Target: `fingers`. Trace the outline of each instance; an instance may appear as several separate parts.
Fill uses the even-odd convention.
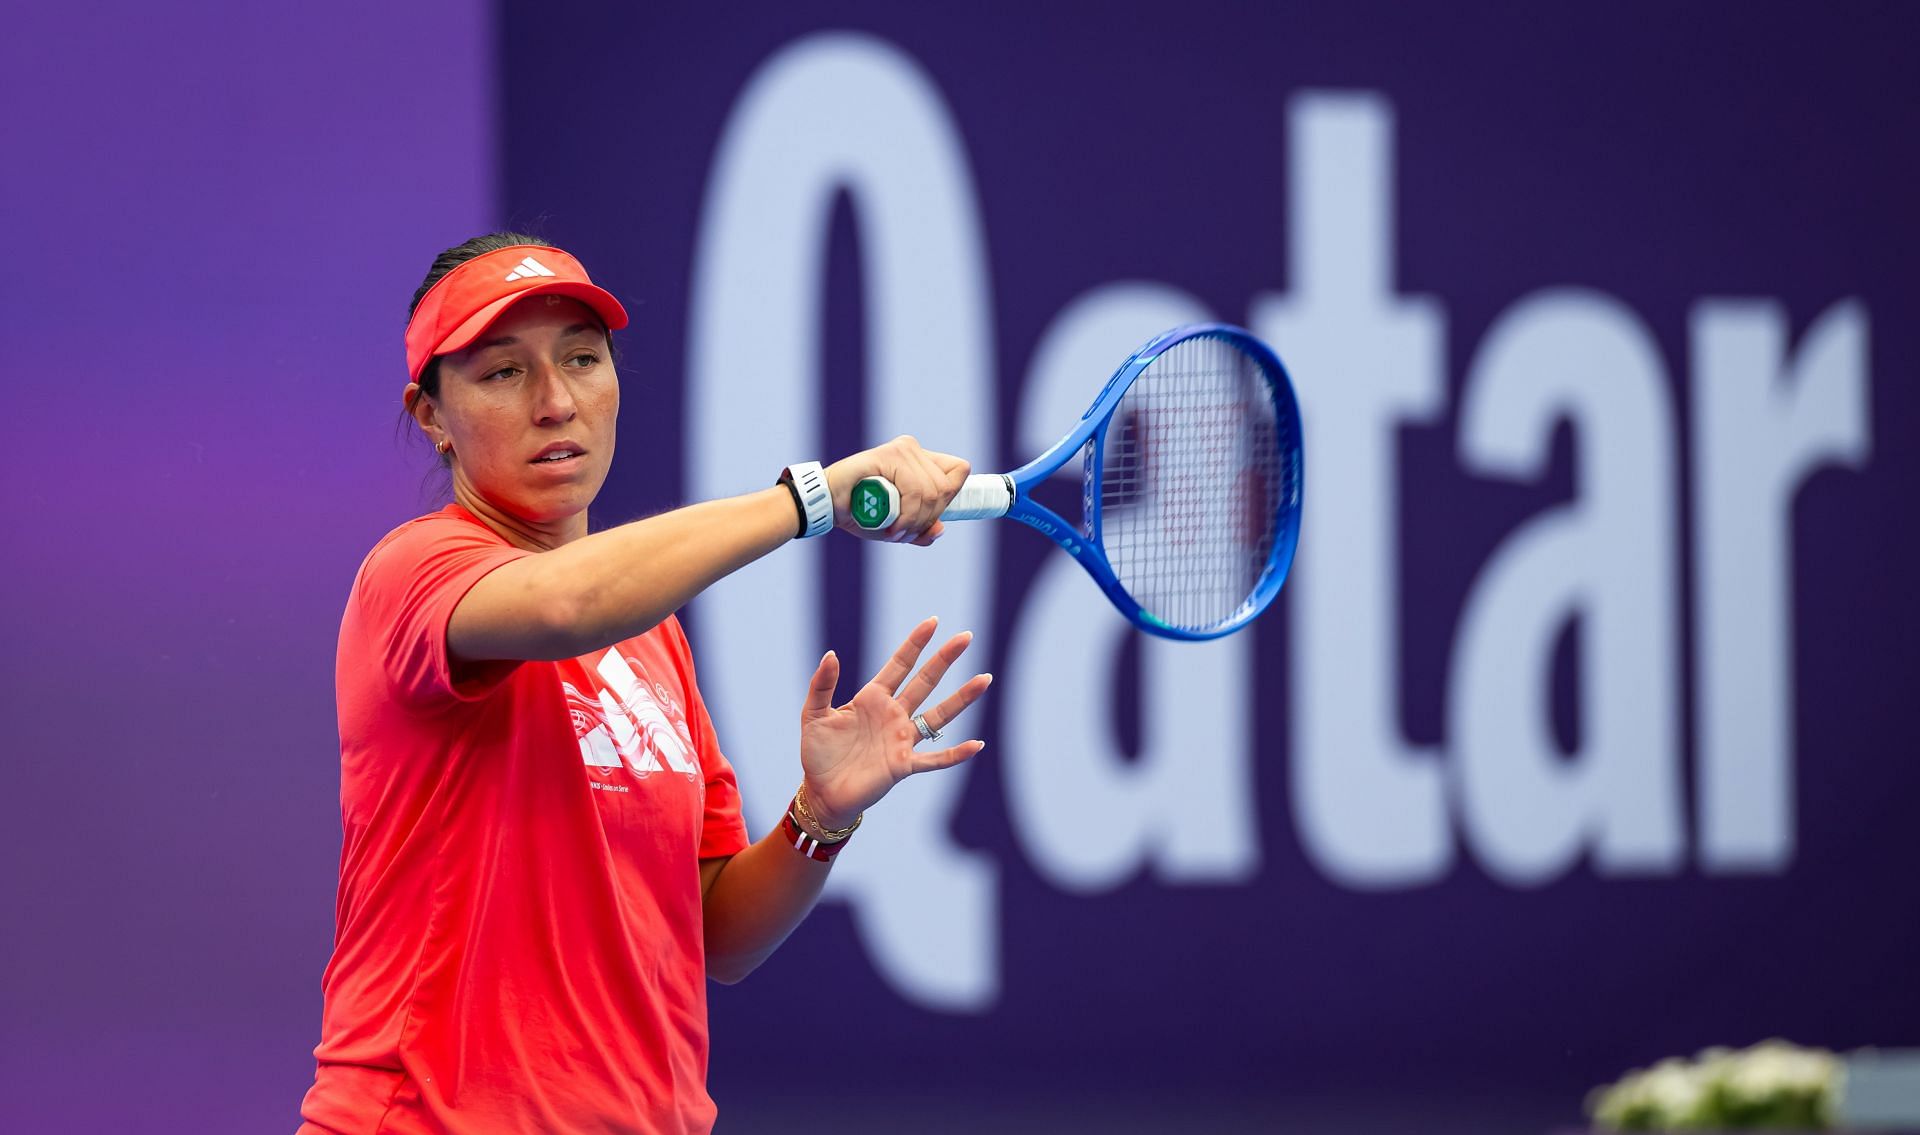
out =
[[[935,524],[939,522],[940,515],[959,488],[959,482],[948,486],[944,469],[933,460],[932,454],[910,439],[904,439],[910,443],[908,456],[918,468],[916,508],[904,515],[900,527],[913,534],[909,539],[919,539]]]
[[[890,696],[895,694],[912,669],[926,645],[930,642],[938,623],[937,617],[930,617],[916,626],[907,638],[875,675],[871,683],[885,689]]]
[[[962,486],[971,472],[970,463],[964,458],[927,449],[926,453],[939,469],[943,477],[950,481],[955,492]]]
[[[803,722],[832,711],[832,698],[837,685],[840,667],[837,655],[830,649],[822,658],[811,680],[803,706],[802,715]]]
[[[975,676],[932,709],[920,714],[937,733],[942,731],[987,691],[994,679],[991,673]]]
[[[921,704],[937,687],[953,663],[966,651],[974,636],[969,630],[955,636],[942,646],[928,662],[900,692],[899,699],[904,709],[910,714],[916,712]]]
[[[878,448],[876,455],[882,464],[883,474],[892,481],[899,493],[899,514],[894,524],[886,530],[883,538],[891,542],[917,541],[937,519],[946,501],[941,498],[938,471],[914,438],[903,435]]]
[[[911,542],[925,547],[937,539],[943,530],[939,517],[964,484],[971,467],[963,458],[925,449],[912,436],[902,435],[884,444],[834,463],[826,472],[834,497],[838,526],[858,536],[892,542]],[[899,513],[894,524],[883,531],[870,531],[859,528],[848,515],[850,489],[859,479],[879,475],[891,481],[899,493]]]
[[[914,752],[911,773],[915,774],[949,768],[961,763],[976,755],[985,748],[986,742],[975,739],[946,749],[924,753]]]
[[[969,462],[957,456],[918,448],[918,453],[927,471],[932,493],[925,522],[917,531],[917,537],[926,537],[929,543],[938,536],[934,529],[941,528],[940,516],[963,487],[971,470]]]

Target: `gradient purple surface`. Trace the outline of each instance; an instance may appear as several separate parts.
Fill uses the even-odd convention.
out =
[[[17,1132],[291,1130],[311,1072],[340,841],[331,659],[345,588],[371,540],[422,505],[423,452],[396,443],[405,304],[435,250],[491,223],[497,193],[489,10],[468,3],[184,8],[118,4],[10,8],[0,52],[8,171],[0,185],[11,246],[0,319],[7,346],[3,549],[6,730],[0,982],[0,1129]]]
[[[1582,870],[1541,891],[1512,892],[1465,865],[1437,887],[1382,895],[1345,892],[1312,871],[1287,824],[1284,736],[1262,748],[1265,871],[1248,888],[1169,890],[1144,881],[1100,897],[1062,897],[1017,857],[991,762],[969,787],[960,836],[998,855],[1006,892],[1006,996],[984,1017],[944,1017],[905,1005],[868,968],[844,908],[826,907],[751,983],[714,993],[714,1090],[725,1117],[787,1113],[789,1131],[998,1122],[1003,1131],[1148,1124],[1175,1100],[1216,1131],[1311,1113],[1389,1129],[1411,1114],[1569,1121],[1581,1089],[1637,1060],[1775,1033],[1822,1045],[1920,1044],[1911,822],[1916,545],[1909,521],[1920,464],[1906,442],[1920,426],[1915,114],[1920,86],[1897,55],[1916,28],[1911,12],[1862,5],[1811,29],[1799,10],[1706,5],[1589,16],[1529,9],[1142,7],[1095,22],[1076,9],[1004,5],[940,12],[875,3],[686,8],[430,4],[243,8],[198,15],[120,4],[14,11],[0,52],[9,261],[0,286],[8,413],[0,485],[7,791],[0,798],[0,1130],[290,1130],[311,1069],[339,846],[331,658],[340,604],[359,557],[389,525],[432,504],[426,452],[396,434],[404,303],[434,250],[503,222],[538,222],[628,302],[653,347],[625,368],[648,383],[650,417],[682,421],[686,291],[714,139],[745,78],[783,43],[822,27],[859,27],[900,46],[929,70],[955,113],[980,187],[1004,383],[1021,374],[1045,321],[1083,287],[1124,274],[1176,280],[1236,316],[1252,292],[1285,287],[1283,104],[1309,86],[1380,90],[1398,107],[1401,290],[1439,294],[1449,307],[1450,391],[1492,318],[1522,293],[1571,280],[1620,295],[1653,327],[1673,373],[1684,373],[1686,307],[1702,294],[1781,296],[1797,330],[1835,298],[1858,294],[1872,311],[1873,463],[1812,480],[1796,533],[1801,857],[1782,877],[1600,881]],[[1564,446],[1548,484],[1522,495],[1469,484],[1452,464],[1453,420],[1404,435],[1404,475],[1449,484],[1448,513],[1408,517],[1408,731],[1438,733],[1446,649],[1463,592],[1498,537],[1567,488]],[[626,446],[602,511],[627,515],[679,500],[684,454]],[[795,1049],[778,1023],[815,1015],[822,997],[860,1026],[838,1045]],[[828,281],[832,350],[856,340],[844,225]],[[1284,609],[1259,630],[1262,688],[1284,685]],[[1177,140],[1192,160],[1113,176],[1145,139]],[[1009,539],[1001,566],[1018,585],[1047,551]],[[548,60],[560,75],[509,83],[511,58]],[[552,160],[576,140],[594,161]]]

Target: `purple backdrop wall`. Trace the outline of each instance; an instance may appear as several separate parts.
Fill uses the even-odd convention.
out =
[[[395,443],[405,303],[434,250],[488,224],[497,207],[489,13],[469,4],[203,8],[117,4],[10,8],[4,45],[5,216],[14,251],[0,321],[7,347],[3,551],[6,729],[0,985],[0,1129],[23,1132],[291,1130],[312,1071],[320,975],[330,944],[339,837],[331,659],[345,587],[371,540],[420,506],[423,462]]]
[[[1002,680],[982,728],[994,740],[946,810],[915,811],[992,872],[990,990],[958,1008],[886,942],[872,907],[967,891],[901,868],[898,892],[863,875],[750,984],[715,996],[715,1084],[736,1109],[768,1095],[822,1109],[869,1095],[1122,1101],[1149,1124],[1201,1101],[1259,1129],[1329,1093],[1420,1101],[1425,1114],[1472,1111],[1523,1128],[1538,1116],[1522,1100],[1554,1094],[1572,1120],[1581,1090],[1631,1063],[1776,1034],[1820,1045],[1920,1041],[1920,997],[1900,979],[1920,925],[1902,899],[1917,858],[1901,819],[1917,787],[1902,704],[1916,614],[1903,582],[1917,567],[1903,496],[1914,485],[1913,282],[1904,267],[1920,229],[1907,200],[1916,86],[1887,49],[1913,27],[1910,13],[1858,7],[1810,26],[1801,12],[1748,5],[1547,14],[1523,7],[1140,5],[1096,17],[1071,9],[996,4],[935,11],[861,2],[727,12],[575,6],[508,10],[505,62],[559,51],[582,25],[595,39],[567,88],[506,88],[507,206],[584,253],[639,305],[626,371],[646,392],[603,500],[608,520],[738,484],[797,454],[838,451],[909,427],[929,442],[1012,463],[1056,428],[1017,411],[1048,374],[1063,328],[1117,288],[1168,289],[1273,336],[1303,395],[1310,444],[1302,574],[1258,631],[1245,696],[1229,705],[1254,720],[1251,767],[1254,848],[1238,865],[1139,854],[1129,868],[1074,886],[1035,812],[1057,737],[1014,707],[1013,684],[1073,688],[1019,632],[1056,600],[1040,575],[1048,552],[1015,532],[991,546],[983,648]],[[1859,461],[1833,453],[1809,466],[1785,499],[1783,542],[1715,501],[1716,539],[1759,541],[1753,565],[1703,563],[1709,400],[1731,389],[1787,390],[1821,320],[1844,329],[1859,362],[1813,399],[1865,401],[1851,428]],[[1524,828],[1497,766],[1512,735],[1475,738],[1475,711],[1523,718],[1582,759],[1548,763],[1568,774],[1584,760],[1662,783],[1651,809],[1565,818],[1558,859],[1489,830]],[[1615,599],[1569,597],[1551,662],[1513,656],[1517,695],[1466,644],[1494,621],[1496,575],[1554,516],[1610,534],[1556,563]],[[772,578],[694,605],[696,643],[751,800],[758,776],[782,790],[791,760],[759,717],[787,712],[779,693],[729,684],[727,635],[755,618],[769,626],[759,650],[779,655],[780,595]],[[1758,702],[1765,662],[1703,630],[1705,595],[1746,595],[1771,570],[1784,570],[1786,808],[1759,846],[1729,833],[1767,828],[1766,769],[1728,716],[1775,720],[1780,697]],[[1302,717],[1345,699],[1340,637],[1365,638],[1374,612],[1337,604],[1333,574],[1363,576],[1370,515],[1399,540],[1389,610],[1388,699],[1367,731],[1310,742]],[[928,347],[889,371],[889,335],[949,344],[946,316],[971,304],[965,256],[888,263],[910,244],[893,222],[977,221],[987,378],[951,377]],[[1446,803],[1427,856],[1365,877],[1315,823],[1393,834],[1434,818],[1360,790],[1360,819],[1338,820],[1342,761],[1378,770],[1377,787]],[[1536,466],[1483,457],[1505,400],[1563,378],[1522,345],[1531,335],[1576,373],[1599,358],[1585,388],[1547,411]],[[879,558],[828,550],[824,626],[803,622],[792,637],[867,652],[892,628],[860,596]],[[1338,310],[1282,310],[1316,299],[1384,241],[1382,303],[1437,328],[1431,348],[1407,348],[1418,329]],[[1661,603],[1644,661],[1616,668],[1628,695],[1596,688],[1599,604]],[[1702,346],[1763,300],[1784,352],[1759,370]],[[1384,488],[1346,450],[1381,437],[1354,426],[1355,399],[1401,400]],[[823,1003],[847,1021],[859,1055],[793,1049],[774,1022],[815,1019]],[[960,383],[989,406],[985,426],[885,410]],[[1116,744],[1106,782],[1146,749],[1127,677],[1111,687]],[[1384,183],[1386,235],[1303,186],[1364,195]],[[1643,375],[1655,433],[1594,408]],[[1651,510],[1612,529],[1571,506],[1633,497],[1641,471]],[[1735,769],[1709,789],[1704,734],[1709,682],[1720,689],[1718,758]],[[766,251],[729,248],[724,225],[769,213]],[[1171,799],[1141,807],[1163,842],[1181,821]],[[958,139],[958,163],[917,157],[925,135]],[[1394,754],[1445,773],[1414,793]],[[1328,603],[1328,635],[1300,625],[1302,602]],[[739,382],[703,360],[751,360],[765,370]],[[1365,143],[1383,131],[1386,173],[1369,181]],[[588,169],[542,159],[573,144],[596,155]],[[914,908],[924,924],[962,930],[934,900]],[[1551,307],[1595,334],[1546,332]],[[1506,1103],[1430,1106],[1435,1098],[1490,1093]],[[787,332],[790,319],[822,322],[818,341]],[[1627,834],[1665,802],[1652,839]],[[1137,816],[1075,830],[1101,840]],[[1109,650],[1094,621],[1081,655]],[[730,415],[737,443],[705,431]]]
[[[433,5],[157,15],[132,5],[14,14],[4,52],[5,216],[16,245],[0,311],[14,411],[4,419],[5,870],[0,879],[0,1129],[32,1131],[289,1128],[310,1072],[339,841],[330,662],[339,606],[358,558],[390,523],[431,503],[425,454],[394,439],[401,307],[433,250],[504,222],[540,227],[629,302],[621,458],[599,512],[608,521],[767,478],[782,461],[838,451],[904,426],[991,463],[1029,450],[1071,332],[1199,308],[1268,333],[1295,369],[1308,414],[1310,499],[1301,575],[1237,654],[1162,655],[1115,635],[1027,534],[960,533],[896,578],[878,553],[789,549],[780,570],[816,570],[825,619],[783,623],[766,573],[697,605],[689,623],[758,827],[792,776],[782,737],[805,675],[776,663],[824,639],[855,659],[895,632],[894,598],[974,621],[997,684],[978,768],[877,809],[829,904],[748,984],[714,992],[714,1085],[726,1129],[1083,1129],[1267,1127],[1316,1113],[1522,1131],[1573,1119],[1580,1091],[1630,1064],[1712,1043],[1920,1044],[1908,803],[1920,789],[1903,702],[1914,679],[1913,392],[1918,81],[1895,62],[1916,18],[1888,5],[1822,16],[1732,4],[1543,15],[1529,9],[1138,5],[1102,13],[996,3],[943,13],[868,2],[697,7]],[[1702,469],[1766,469],[1818,427],[1830,440],[1782,489],[1787,538],[1727,570],[1700,549],[1755,546]],[[1499,566],[1566,531],[1597,535],[1543,580],[1545,615],[1527,616]],[[1161,736],[1166,663],[1228,676]],[[1472,643],[1557,626],[1511,688]],[[1788,753],[1785,790],[1711,784],[1710,759],[1742,772],[1772,743]],[[1025,629],[1057,619],[1086,630],[1091,687]],[[813,193],[787,229],[729,261],[723,240]],[[786,1028],[832,1006],[834,1044],[796,1047]],[[1374,521],[1399,544],[1374,595],[1365,543]],[[1704,623],[1713,595],[1751,599],[1732,632]],[[1340,731],[1362,681],[1384,681],[1385,699]],[[1063,732],[1019,698],[1022,686],[1054,696]],[[1531,426],[1512,408],[1543,389],[1555,397]],[[1389,651],[1356,664],[1376,615]],[[1134,331],[1093,335],[1111,366]],[[1785,611],[1788,639],[1740,638]],[[1710,426],[1760,422],[1718,450]],[[1752,700],[1780,664],[1783,696]]]

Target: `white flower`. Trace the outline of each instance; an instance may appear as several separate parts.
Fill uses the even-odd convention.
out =
[[[1771,1040],[1739,1052],[1724,1048],[1704,1049],[1694,1061],[1674,1058],[1628,1074],[1614,1085],[1590,1092],[1587,1109],[1601,1127],[1625,1130],[1721,1128],[1749,1123],[1825,1127],[1831,1124],[1844,1073],[1843,1063],[1829,1051],[1796,1047],[1784,1041]]]
[[[1710,1081],[1701,1068],[1675,1057],[1658,1063],[1644,1075],[1641,1091],[1669,1126],[1685,1126],[1699,1120],[1708,1096]]]
[[[1839,1062],[1831,1053],[1819,1050],[1802,1049],[1782,1041],[1775,1040],[1756,1045],[1737,1056],[1726,1072],[1725,1080],[1728,1092],[1736,1098],[1758,1103],[1785,1095],[1818,1096],[1832,1089]]]

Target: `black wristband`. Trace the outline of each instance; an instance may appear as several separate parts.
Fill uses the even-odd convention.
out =
[[[805,537],[808,528],[805,506],[799,489],[792,478],[791,474],[783,471],[778,483],[787,488],[795,506],[798,519],[798,524],[796,532],[796,539]]]

